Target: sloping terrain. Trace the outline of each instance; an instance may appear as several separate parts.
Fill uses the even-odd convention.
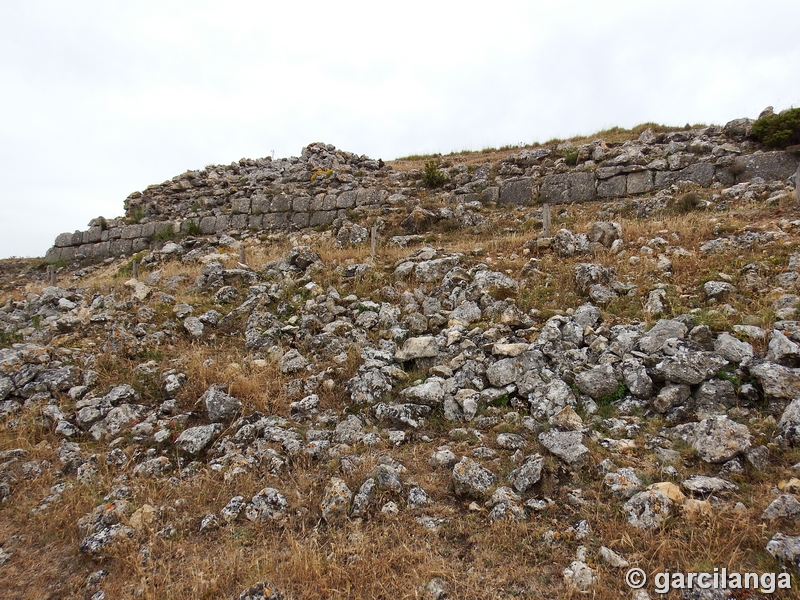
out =
[[[241,235],[180,235],[137,257],[138,279],[130,257],[111,258],[87,268],[59,265],[57,287],[46,286],[43,267],[32,261],[3,261],[0,321],[0,587],[8,598],[480,598],[633,597],[624,577],[630,567],[659,571],[792,572],[800,552],[799,450],[800,428],[800,213],[792,181],[758,179],[703,189],[683,181],[649,195],[551,207],[552,236],[542,236],[542,206],[453,205],[433,193],[420,205],[383,213],[377,222],[340,219],[328,229]],[[797,597],[793,589],[762,597],[757,590],[730,590],[730,598]],[[377,234],[374,254],[369,240],[373,223]]]

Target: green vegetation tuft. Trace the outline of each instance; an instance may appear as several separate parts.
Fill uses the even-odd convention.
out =
[[[612,404],[617,401],[621,400],[623,398],[628,394],[628,390],[624,382],[619,382],[617,390],[613,393],[602,396],[598,399],[598,405],[603,406]]]
[[[426,186],[430,188],[437,188],[443,186],[446,181],[446,176],[438,168],[437,161],[426,161],[424,170],[423,179]]]
[[[791,145],[795,145],[800,144],[800,108],[792,108],[779,113],[763,117],[757,120],[753,123],[752,130],[753,135],[768,147],[781,149]]]

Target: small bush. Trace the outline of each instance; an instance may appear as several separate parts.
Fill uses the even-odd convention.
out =
[[[623,398],[628,394],[628,390],[624,382],[619,382],[618,388],[615,392],[611,394],[605,395],[598,399],[597,404],[601,406],[609,405]]]
[[[146,216],[142,208],[136,208],[126,219],[127,224],[134,224],[138,223]]]
[[[12,331],[8,332],[0,331],[0,348],[9,347],[13,344],[18,343],[23,341],[22,335],[16,331]]]
[[[578,149],[572,149],[565,151],[564,156],[565,161],[568,166],[573,166],[577,165],[578,159]]]
[[[796,109],[792,108],[779,113],[763,117],[755,121],[752,126],[752,134],[768,147],[773,148],[784,148],[791,145],[800,144],[800,108]]]
[[[426,186],[430,188],[435,188],[443,186],[446,181],[446,176],[438,168],[436,161],[426,161],[424,170],[423,179]]]
[[[199,223],[195,220],[190,220],[188,223],[186,233],[191,236],[196,236],[200,234],[200,228]]]
[[[155,240],[165,242],[174,239],[175,237],[174,229],[169,225],[165,225],[160,228],[155,232],[154,237]]]
[[[695,192],[688,192],[673,200],[669,204],[669,206],[674,213],[681,214],[686,214],[698,210],[702,210],[705,206],[703,201],[699,194]]]

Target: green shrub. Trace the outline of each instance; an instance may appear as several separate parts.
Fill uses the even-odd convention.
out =
[[[175,235],[173,227],[169,225],[164,225],[157,230],[154,235],[154,239],[158,241],[162,241],[166,242],[175,238]]]
[[[0,330],[0,348],[9,347],[15,343],[23,342],[23,338],[21,334],[15,331],[8,331],[8,332]]]
[[[434,188],[441,187],[446,181],[446,176],[438,168],[436,161],[426,161],[424,170],[423,179],[426,186],[430,188]]]
[[[800,108],[792,108],[779,113],[763,117],[755,121],[752,126],[752,134],[768,147],[773,148],[784,148],[790,145],[800,144]]]
[[[191,236],[195,236],[199,235],[201,231],[199,223],[193,219],[188,222],[186,233]]]
[[[567,165],[572,166],[577,165],[578,159],[578,149],[570,149],[565,151],[564,156],[565,161]]]
[[[128,224],[134,224],[138,223],[146,216],[144,210],[140,208],[137,208],[125,219]]]
[[[598,399],[597,404],[601,406],[609,405],[624,398],[628,394],[628,390],[624,382],[619,382],[617,390],[611,394],[605,395]]]

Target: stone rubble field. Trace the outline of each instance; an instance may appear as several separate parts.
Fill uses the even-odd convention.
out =
[[[137,256],[138,278],[131,277],[131,256],[59,267],[57,286],[48,285],[41,266],[18,261],[0,270],[0,584],[13,598],[363,598],[658,597],[626,588],[623,575],[633,565],[647,572],[714,570],[798,573],[800,551],[800,212],[792,178],[700,186],[683,180],[643,196],[553,206],[553,234],[541,236],[542,206],[472,201],[452,207],[452,195],[420,192],[401,210],[342,215],[327,228],[260,234],[243,230],[175,237]],[[683,598],[735,598],[741,595],[696,590]],[[372,224],[379,233],[376,253],[369,247]]]

